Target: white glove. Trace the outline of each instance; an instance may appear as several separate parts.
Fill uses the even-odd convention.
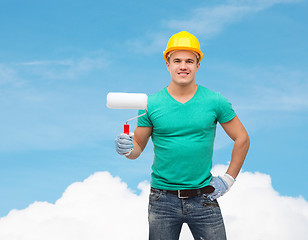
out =
[[[215,191],[213,193],[207,194],[207,197],[211,199],[212,201],[220,197],[230,190],[231,186],[234,184],[235,180],[232,176],[226,173],[222,176],[213,177],[210,183],[210,185],[214,187],[215,189]]]
[[[134,134],[133,133],[129,133],[129,135],[122,133],[120,134],[119,134],[115,140],[115,148],[118,153],[118,154],[127,156],[130,155],[133,150],[133,138]]]

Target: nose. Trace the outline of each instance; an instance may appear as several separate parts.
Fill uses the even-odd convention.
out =
[[[180,66],[181,71],[182,70],[187,68],[186,63],[185,61],[181,61]]]

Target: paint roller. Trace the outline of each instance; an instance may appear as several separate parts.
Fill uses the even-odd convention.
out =
[[[137,109],[142,110],[147,109],[147,103],[148,97],[146,94],[142,93],[131,93],[115,92],[111,92],[107,94],[107,107],[113,109]],[[125,125],[124,123],[124,132],[125,134],[129,134],[129,126],[128,122],[132,120],[140,117],[146,114],[147,110],[146,112],[142,114],[127,120]]]

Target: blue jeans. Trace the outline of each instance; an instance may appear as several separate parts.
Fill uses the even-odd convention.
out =
[[[178,240],[180,235],[181,230],[183,223],[187,223],[194,238],[200,240],[226,240],[226,235],[223,220],[218,202],[216,200],[212,201],[205,196],[201,195],[189,198],[181,199],[176,195],[168,193],[164,190],[158,190],[152,188],[149,199],[148,215],[149,225],[149,240]]]

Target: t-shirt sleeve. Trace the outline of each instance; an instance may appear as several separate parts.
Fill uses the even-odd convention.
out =
[[[233,110],[232,105],[227,99],[220,94],[218,94],[218,106],[217,119],[219,123],[224,123],[229,121],[233,119],[236,115],[235,111]]]
[[[150,119],[149,120],[148,111],[146,114],[138,118],[137,126],[140,127],[153,127],[153,125]],[[145,113],[146,110],[139,110],[138,115],[140,115],[144,113]]]

